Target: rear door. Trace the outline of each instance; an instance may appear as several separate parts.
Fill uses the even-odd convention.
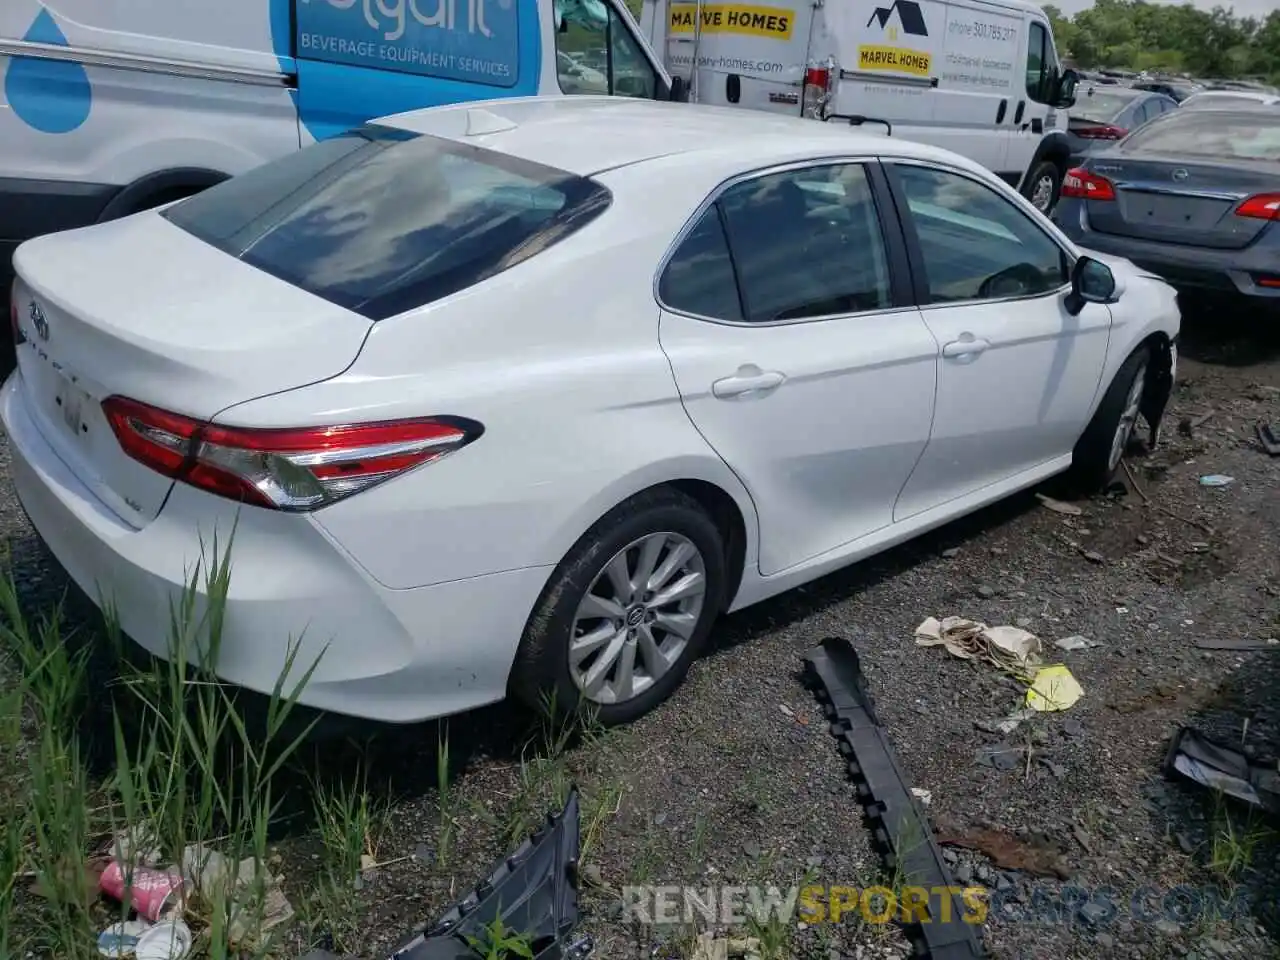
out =
[[[807,0],[765,0],[761,2],[672,2],[668,8],[666,64],[669,73],[690,78],[694,86],[691,99],[704,103],[799,115],[813,16],[813,4]]]
[[[926,443],[933,414],[937,344],[912,302],[901,238],[884,196],[874,188],[882,176],[878,163],[831,162],[761,174],[728,187],[679,243],[660,279],[660,336],[690,420],[748,488],[760,517],[760,573],[770,576],[891,524],[894,501]]]

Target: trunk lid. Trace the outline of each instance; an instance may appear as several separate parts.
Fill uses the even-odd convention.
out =
[[[1097,232],[1155,241],[1219,249],[1242,249],[1259,237],[1268,224],[1265,220],[1236,216],[1234,211],[1247,196],[1275,191],[1275,163],[1267,161],[1233,160],[1220,162],[1151,156],[1135,159],[1118,152],[1095,159],[1087,168],[1111,181],[1116,189],[1116,201],[1089,201],[1088,215],[1091,228]]]
[[[339,374],[356,358],[371,325],[370,321],[249,266],[186,233],[151,211],[118,221],[32,240],[20,247],[13,258],[17,279],[13,294],[25,342],[16,348],[24,395],[38,428],[70,470],[128,524],[139,528],[157,515],[173,482],[125,455],[101,409],[101,401],[114,393],[195,418],[209,418],[231,404],[320,381]]]

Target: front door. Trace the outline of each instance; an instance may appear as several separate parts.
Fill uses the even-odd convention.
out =
[[[933,414],[937,344],[912,302],[900,235],[884,233],[873,183],[881,175],[877,164],[830,162],[759,175],[724,190],[678,247],[660,279],[660,335],[689,418],[750,491],[759,518],[760,572],[770,576],[891,524],[894,501],[926,443]]]
[[[1066,312],[1063,299],[1069,290],[1070,258],[1064,247],[1018,204],[967,173],[946,167],[901,161],[887,168],[908,218],[908,238],[926,282],[921,315],[941,346],[937,369],[937,410],[928,446],[896,505],[893,519],[901,520],[1070,454],[1088,418],[1099,386],[1108,346],[1112,314],[1105,305],[1088,304],[1077,317]]]

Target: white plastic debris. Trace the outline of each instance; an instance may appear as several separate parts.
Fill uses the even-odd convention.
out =
[[[1075,635],[1059,639],[1054,641],[1054,645],[1059,648],[1066,651],[1076,651],[1089,649],[1102,646],[1102,643],[1081,635]]]

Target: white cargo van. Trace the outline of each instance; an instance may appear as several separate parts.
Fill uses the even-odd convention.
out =
[[[189,194],[269,160],[377,117],[427,106],[535,94],[615,94],[657,99],[681,99],[680,84],[671,82],[622,0],[105,0],[0,0],[0,278],[7,296],[12,250],[28,237],[125,215]]]
[[[692,101],[801,115],[831,122],[878,122],[893,135],[945,147],[980,162],[1018,188],[1041,210],[1048,211],[1056,201],[1069,162],[1066,107],[1072,105],[1077,74],[1060,67],[1049,22],[1042,8],[1025,0],[872,0],[866,4],[835,0],[761,0],[749,3],[708,0],[645,0],[640,24],[655,49],[664,50],[667,69],[690,83]]]

